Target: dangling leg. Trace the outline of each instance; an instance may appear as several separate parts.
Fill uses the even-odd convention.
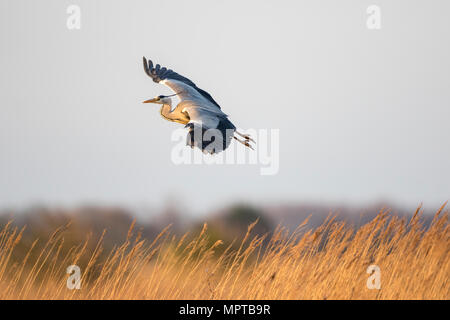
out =
[[[239,132],[236,130],[235,132],[246,140],[249,141],[256,143],[249,135],[245,134],[243,134]]]
[[[253,150],[254,150],[252,146],[249,144],[248,140],[244,140],[246,141],[238,139],[236,136],[233,136],[234,139],[246,146]]]

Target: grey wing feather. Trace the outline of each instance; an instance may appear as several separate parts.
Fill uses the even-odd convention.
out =
[[[149,58],[148,62],[144,56],[143,59],[143,63],[144,69],[147,75],[151,77],[154,82],[158,83],[161,81],[166,79],[180,81],[196,90],[201,95],[220,109],[219,105],[212,97],[209,93],[197,87],[192,81],[185,77],[180,75],[172,70],[164,67],[162,69],[158,63],[154,68],[153,63]]]

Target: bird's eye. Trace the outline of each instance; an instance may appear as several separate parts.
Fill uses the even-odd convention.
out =
[[[161,95],[157,97],[160,99],[165,98],[163,97],[165,96]]]

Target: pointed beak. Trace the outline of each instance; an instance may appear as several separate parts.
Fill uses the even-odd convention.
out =
[[[158,98],[155,98],[151,99],[148,100],[142,102],[144,103],[153,103],[159,100]]]

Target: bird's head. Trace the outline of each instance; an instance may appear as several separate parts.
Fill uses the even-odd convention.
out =
[[[168,96],[160,95],[154,98],[142,102],[144,103],[148,103],[163,104],[171,104],[171,98]]]

